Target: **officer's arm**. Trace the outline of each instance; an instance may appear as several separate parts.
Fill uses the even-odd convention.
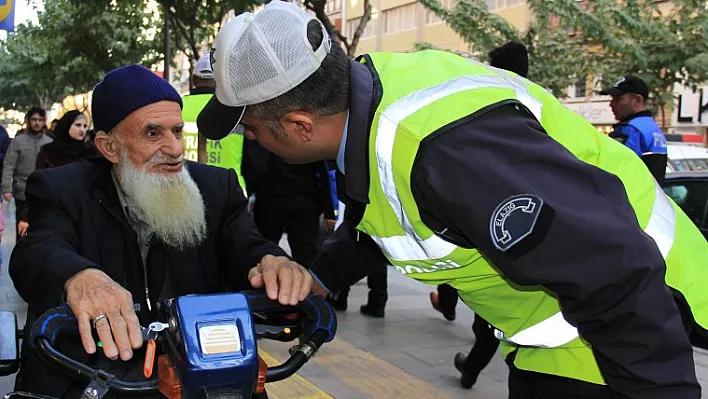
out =
[[[610,136],[613,138],[617,139],[634,152],[641,157],[645,151],[643,151],[642,138],[641,132],[637,129],[630,125],[623,124],[618,126],[615,130]]]
[[[634,398],[699,397],[700,388],[696,380],[691,348],[672,296],[664,281],[665,263],[653,240],[641,230],[622,184],[618,178],[579,160],[557,142],[550,138],[536,120],[510,105],[456,127],[423,145],[413,173],[413,190],[424,222],[446,227],[448,236],[455,236],[476,247],[504,274],[514,282],[523,285],[543,285],[558,296],[565,317],[593,347],[600,368],[609,386],[616,392]],[[490,227],[490,220],[497,206],[517,194],[532,194],[541,198],[552,216],[546,214],[529,236],[507,252],[497,250]]]

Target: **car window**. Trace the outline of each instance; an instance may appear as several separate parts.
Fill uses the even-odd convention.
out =
[[[699,227],[704,227],[705,212],[708,201],[708,180],[701,180],[697,179],[692,181],[688,181],[666,182],[663,187],[664,192],[680,207],[681,207],[691,220]]]
[[[691,171],[697,171],[708,170],[708,159],[670,159],[667,164],[667,171],[674,171],[678,172]]]

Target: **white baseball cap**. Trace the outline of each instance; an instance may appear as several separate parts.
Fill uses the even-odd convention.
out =
[[[215,94],[199,114],[197,121],[199,131],[212,141],[224,138],[236,128],[244,114],[247,106],[268,101],[292,90],[318,70],[331,48],[331,40],[323,26],[315,17],[308,14],[293,3],[277,0],[269,2],[258,14],[242,13],[225,25],[216,36],[211,52],[211,59],[216,88]],[[322,27],[323,39],[318,48],[313,50],[307,36],[308,23],[314,20]]]
[[[210,54],[203,54],[198,60],[194,69],[193,74],[195,76],[204,79],[213,79],[213,74]]]

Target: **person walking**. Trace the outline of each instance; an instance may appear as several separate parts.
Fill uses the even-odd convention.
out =
[[[14,197],[16,210],[16,238],[17,242],[22,237],[19,224],[24,218],[23,214],[25,210],[25,189],[28,176],[35,170],[36,158],[42,146],[53,141],[46,129],[46,112],[43,108],[33,107],[27,113],[25,118],[26,128],[18,132],[10,144],[3,162],[2,179],[2,187],[3,199],[9,203]]]

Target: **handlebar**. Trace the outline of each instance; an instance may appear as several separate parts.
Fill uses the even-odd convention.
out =
[[[297,312],[305,316],[304,322],[307,339],[303,341],[291,351],[291,356],[282,364],[267,368],[266,383],[280,381],[293,375],[312,357],[323,344],[332,340],[336,332],[337,323],[335,314],[329,303],[323,297],[311,295],[295,306],[285,306],[269,299],[263,291],[244,291],[243,294],[247,297],[252,313]],[[54,346],[58,335],[78,334],[77,322],[69,306],[65,304],[46,312],[34,323],[30,336],[30,344],[36,347],[40,356],[44,361],[86,381],[99,380],[116,393],[133,394],[153,394],[159,391],[157,379],[141,382],[128,382],[117,379],[111,374],[92,368],[61,353]]]
[[[322,331],[316,331],[310,338],[308,342],[297,349],[286,362],[278,366],[268,367],[266,378],[266,383],[281,381],[291,376],[296,372],[309,360],[325,341],[327,337],[326,333]]]

